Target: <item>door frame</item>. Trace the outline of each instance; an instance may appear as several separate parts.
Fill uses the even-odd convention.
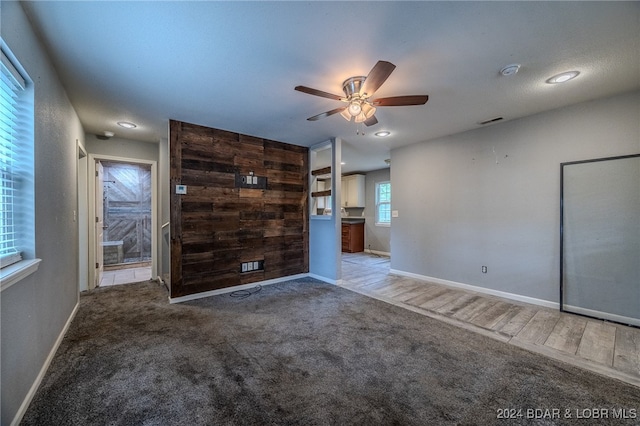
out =
[[[77,214],[79,242],[78,259],[78,275],[79,279],[78,286],[80,292],[88,290],[88,284],[89,274],[87,269],[89,265],[88,254],[88,250],[83,250],[84,247],[89,247],[88,238],[89,231],[88,212],[88,190],[87,186],[89,182],[87,174],[88,172],[88,156],[87,151],[82,142],[76,139],[78,163],[77,166]]]
[[[88,245],[87,249],[88,253],[89,290],[95,288],[94,284],[95,280],[96,247],[97,243],[95,233],[93,231],[96,214],[95,207],[95,200],[96,194],[94,180],[95,182],[95,164],[99,161],[109,161],[134,164],[142,164],[151,166],[151,259],[151,272],[152,278],[158,277],[158,236],[161,231],[158,227],[158,196],[157,173],[157,161],[113,156],[98,154],[89,154],[88,165],[88,180],[89,194],[87,206],[90,229]]]

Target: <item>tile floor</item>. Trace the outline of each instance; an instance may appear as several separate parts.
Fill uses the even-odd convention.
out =
[[[109,286],[137,282],[146,281],[151,279],[151,266],[136,266],[131,268],[110,270],[104,270],[102,278],[99,287]]]
[[[640,329],[566,313],[553,309],[432,283],[389,273],[390,258],[362,253],[342,254],[342,286],[349,289],[445,322],[453,324],[555,359],[639,386],[640,382]]]

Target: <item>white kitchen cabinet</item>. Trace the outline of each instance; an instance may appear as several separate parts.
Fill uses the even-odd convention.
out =
[[[354,175],[342,176],[342,187],[341,185],[342,194],[341,207],[354,207],[365,208],[365,175],[355,174]]]

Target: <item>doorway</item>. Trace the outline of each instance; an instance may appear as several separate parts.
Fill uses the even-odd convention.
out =
[[[95,218],[95,231],[91,233],[90,246],[90,264],[94,265],[90,270],[90,288],[150,280],[156,276],[156,260],[157,254],[156,243],[156,163],[151,161],[91,155],[89,163],[95,166],[95,183],[89,186],[93,189],[89,202],[91,213]]]
[[[103,176],[102,183],[102,192],[103,230],[102,247],[103,275],[99,285],[104,286],[151,279],[151,164],[128,163],[113,161],[100,161]]]

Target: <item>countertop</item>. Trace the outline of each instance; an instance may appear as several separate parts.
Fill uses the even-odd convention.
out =
[[[341,217],[342,223],[348,224],[352,224],[365,223],[365,219],[362,217]]]

